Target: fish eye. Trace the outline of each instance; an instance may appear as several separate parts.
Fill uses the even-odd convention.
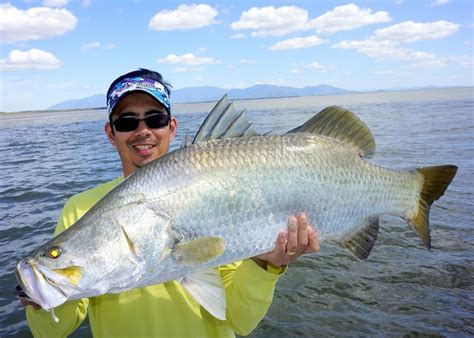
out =
[[[62,251],[60,247],[54,246],[49,249],[48,256],[49,258],[54,259],[58,258],[61,254]]]

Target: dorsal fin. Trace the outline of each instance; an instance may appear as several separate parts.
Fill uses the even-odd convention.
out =
[[[181,145],[181,148],[184,148],[191,144],[192,144],[193,140],[192,136],[190,135],[188,131],[186,131],[184,138]]]
[[[245,115],[245,110],[238,114],[236,112],[231,101],[230,103],[226,94],[221,98],[208,115],[196,135],[192,143],[196,143],[213,139],[237,137],[246,136],[257,135],[257,134],[252,125],[247,119]]]
[[[362,157],[371,157],[375,152],[375,140],[369,128],[354,114],[348,110],[338,106],[331,106],[324,109],[302,125],[288,132],[289,133],[305,132],[318,134],[334,138],[346,143],[350,144],[358,148]]]

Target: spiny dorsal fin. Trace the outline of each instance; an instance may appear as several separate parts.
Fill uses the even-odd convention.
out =
[[[349,235],[344,239],[342,240],[341,245],[349,251],[353,255],[357,258],[362,259],[366,259],[369,255],[374,245],[378,235],[379,225],[379,217],[368,217],[364,222],[358,229],[357,231]]]
[[[331,137],[352,145],[358,148],[362,157],[371,157],[375,152],[375,140],[369,128],[356,116],[348,110],[338,106],[331,106],[324,109],[302,125],[287,133],[306,132]]]
[[[231,101],[230,103],[226,94],[224,95],[210,112],[201,126],[192,143],[196,143],[213,139],[237,137],[246,136],[257,135],[257,134],[252,125],[247,119],[245,115],[245,110],[238,114],[236,112]]]
[[[191,144],[193,140],[191,135],[190,135],[188,131],[186,131],[184,138],[181,145],[181,148],[184,148]]]

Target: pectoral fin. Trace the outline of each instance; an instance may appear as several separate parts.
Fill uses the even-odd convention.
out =
[[[178,243],[172,251],[172,255],[173,259],[182,264],[189,265],[204,263],[216,258],[220,256],[225,251],[225,242],[223,238],[219,237],[203,237],[192,241],[184,243]]]
[[[374,245],[378,235],[379,225],[379,217],[370,217],[365,219],[357,231],[352,233],[342,240],[341,245],[349,251],[354,256],[359,259],[366,259],[369,255]]]
[[[210,269],[208,270],[204,270],[199,272],[182,278],[179,281],[184,288],[188,291],[197,302],[213,316],[220,320],[226,320],[226,296],[223,281],[218,271],[214,269]]]

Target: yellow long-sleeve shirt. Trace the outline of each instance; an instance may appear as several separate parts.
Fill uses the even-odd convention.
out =
[[[98,338],[103,337],[234,337],[234,332],[240,335],[247,335],[256,327],[266,313],[272,301],[275,286],[279,276],[285,269],[272,269],[264,270],[250,259],[219,267],[226,291],[227,303],[226,321],[222,321],[215,318],[205,310],[175,281],[131,290],[117,294],[108,294],[93,298],[70,301],[54,309],[55,314],[59,319],[59,323],[54,322],[50,313],[44,310],[34,310],[31,306],[27,306],[26,315],[30,329],[35,337],[65,337],[74,331],[88,315],[93,336]],[[73,224],[80,218],[102,197],[124,179],[120,177],[112,181],[71,197],[64,207],[54,234],[60,233]]]

